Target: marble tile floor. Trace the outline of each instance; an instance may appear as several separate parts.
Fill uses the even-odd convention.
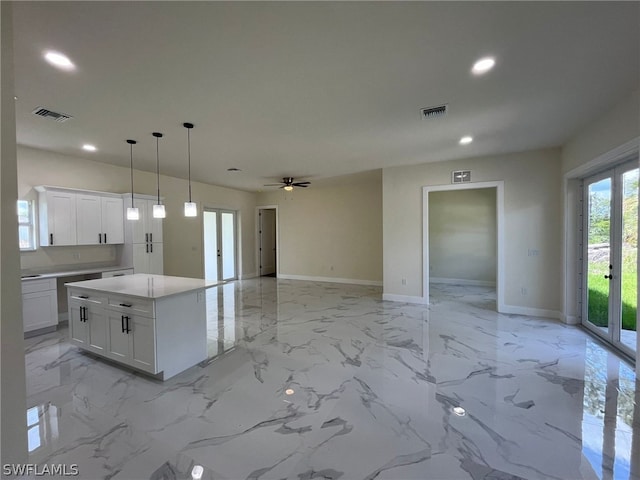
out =
[[[188,479],[195,463],[204,467],[204,479],[602,479],[640,479],[640,396],[632,368],[579,328],[544,319],[495,313],[495,293],[484,287],[433,286],[431,307],[381,301],[381,288],[260,278],[237,282],[207,291],[209,360],[163,383],[84,353],[67,344],[67,329],[26,340],[30,463],[76,465],[81,479]]]

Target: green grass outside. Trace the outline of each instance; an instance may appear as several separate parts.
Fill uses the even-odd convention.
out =
[[[593,262],[589,264],[588,283],[589,292],[588,301],[588,317],[590,322],[599,327],[607,327],[609,286],[609,280],[603,276],[609,273],[608,262]],[[637,291],[637,272],[636,249],[626,249],[623,253],[622,286],[622,329],[636,331]]]

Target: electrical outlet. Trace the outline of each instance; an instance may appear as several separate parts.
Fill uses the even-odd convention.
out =
[[[72,254],[72,258],[75,260],[80,260],[80,253],[78,252],[73,252]]]
[[[528,292],[526,287],[522,287],[521,290],[521,295],[525,296],[529,293]]]
[[[528,256],[530,257],[534,257],[539,256],[540,252],[539,250],[535,249],[528,249]]]
[[[401,280],[401,284],[403,285],[407,285],[407,281],[406,278],[402,278]]]
[[[334,270],[334,266],[332,264],[330,267],[331,272],[332,271]]]

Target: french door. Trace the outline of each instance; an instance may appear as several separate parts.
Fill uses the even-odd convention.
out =
[[[635,359],[637,346],[636,327],[637,292],[638,198],[638,163],[634,160],[591,177],[584,179],[583,252],[583,301],[582,324]]]
[[[237,252],[236,233],[236,212],[231,210],[211,209],[204,208],[203,216],[205,279],[213,281],[225,281],[232,280],[237,278],[236,265]]]

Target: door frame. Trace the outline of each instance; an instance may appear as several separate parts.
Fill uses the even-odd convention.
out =
[[[204,221],[204,212],[217,212],[216,228],[218,237],[217,240],[219,247],[221,247],[221,231],[218,227],[221,222],[221,213],[234,213],[234,265],[235,275],[232,279],[226,280],[218,279],[218,282],[238,280],[240,277],[240,269],[241,267],[239,259],[241,258],[240,253],[240,211],[233,208],[214,206],[203,206],[203,211],[201,225],[202,229],[201,233],[202,255],[203,278],[206,278],[205,251],[206,246],[205,242]],[[221,272],[220,264],[221,260],[218,260],[218,274],[222,273]]]
[[[504,293],[505,288],[504,283],[505,279],[504,270],[505,266],[504,257],[504,251],[505,245],[504,238],[504,226],[505,222],[504,209],[504,181],[490,181],[488,182],[473,182],[462,184],[452,184],[422,187],[422,197],[423,255],[422,261],[423,269],[423,286],[422,291],[424,303],[429,304],[429,279],[430,279],[429,268],[429,193],[434,192],[494,188],[496,189],[496,240],[497,244],[496,287],[496,308],[498,312],[505,312]]]
[[[256,240],[255,244],[256,246],[255,253],[256,277],[261,277],[260,258],[260,211],[263,210],[271,209],[275,210],[276,249],[276,278],[279,278],[281,272],[280,265],[280,253],[279,212],[279,205],[258,205],[255,210],[255,236]]]

